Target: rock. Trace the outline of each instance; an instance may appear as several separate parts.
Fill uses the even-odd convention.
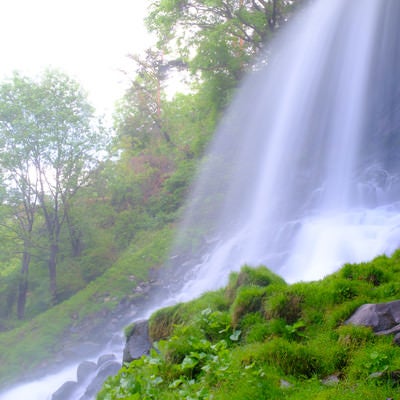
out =
[[[398,385],[400,382],[400,370],[394,370],[396,371],[391,371],[390,373],[390,377],[392,381],[396,383]]]
[[[336,374],[334,374],[327,377],[322,380],[322,384],[329,386],[332,386],[338,384],[340,381],[339,376]]]
[[[114,334],[109,343],[110,348],[113,352],[113,350],[118,351],[122,348],[123,348],[124,342],[124,340],[122,336],[118,334]]]
[[[99,369],[95,377],[92,381],[88,386],[84,395],[78,400],[86,400],[93,399],[95,396],[101,389],[106,379],[110,376],[116,375],[121,368],[121,364],[115,361],[105,361]]]
[[[85,357],[92,355],[90,354],[98,354],[101,350],[101,346],[99,343],[91,342],[82,342],[78,344],[74,344],[69,350],[70,356],[74,357],[75,358],[79,357],[81,360],[83,355]]]
[[[397,333],[394,337],[394,343],[398,345],[400,345],[400,333]]]
[[[400,382],[400,370],[396,370],[392,371],[380,371],[372,373],[368,376],[369,379],[373,379],[380,380],[383,382],[388,383],[389,381],[394,385],[398,386]]]
[[[52,395],[51,400],[69,400],[74,397],[72,397],[72,396],[77,389],[78,387],[78,383],[76,382],[71,381],[67,381]]]
[[[149,354],[151,347],[151,342],[149,336],[149,329],[147,320],[142,320],[134,323],[131,330],[128,335],[127,338],[123,353],[123,362],[130,362],[141,357],[141,356]]]
[[[358,308],[354,314],[344,323],[348,324],[359,325],[371,327],[375,333],[388,334],[394,333],[400,330],[400,300],[398,300],[386,303],[370,304],[365,304]]]
[[[116,356],[113,354],[105,354],[101,356],[100,356],[97,361],[97,366],[100,367],[105,363],[109,361],[114,361],[116,360]]]
[[[283,379],[281,379],[280,382],[280,387],[283,388],[289,388],[293,386],[291,383]]]
[[[368,377],[368,379],[379,379],[383,377],[384,377],[384,372],[379,371],[377,372],[371,373]]]
[[[98,367],[96,363],[89,361],[84,361],[78,365],[77,372],[77,379],[78,383],[81,383],[87,379],[90,375],[94,374]]]

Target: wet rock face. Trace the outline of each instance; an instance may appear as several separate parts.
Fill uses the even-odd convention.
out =
[[[394,334],[400,332],[400,300],[397,300],[387,303],[369,304],[365,304],[359,307],[355,312],[345,323],[350,324],[371,327],[376,334]]]
[[[51,400],[68,400],[72,399],[74,394],[78,388],[78,383],[73,381],[67,381],[52,395]]]
[[[83,362],[79,364],[77,371],[77,382],[82,383],[86,380],[93,374],[94,374],[97,368],[97,364],[93,362],[89,361],[83,361]]]
[[[110,376],[116,375],[119,371],[122,365],[117,361],[117,357],[113,354],[104,354],[98,358],[97,362],[89,361],[84,361],[80,363],[77,369],[77,381],[67,381],[52,395],[51,400],[93,400],[102,387],[102,386],[106,379]]]
[[[110,376],[116,375],[121,368],[121,364],[118,362],[113,360],[109,360],[101,364],[99,367],[95,377],[94,378],[87,387],[85,392],[83,396],[78,400],[89,400],[93,399],[100,390],[102,386],[106,379]]]
[[[123,362],[130,362],[141,357],[141,356],[149,354],[152,345],[149,336],[149,327],[148,320],[142,320],[135,322],[132,326],[130,331],[127,337],[127,339],[123,354]]]

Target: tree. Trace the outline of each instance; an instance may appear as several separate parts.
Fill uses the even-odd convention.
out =
[[[130,86],[121,100],[118,107],[115,115],[116,129],[119,134],[129,138],[131,146],[140,150],[147,146],[152,142],[160,138],[168,144],[173,146],[171,136],[163,122],[163,103],[165,102],[164,87],[164,83],[168,76],[168,73],[171,67],[176,67],[176,65],[171,65],[164,60],[161,52],[148,49],[143,57],[136,55],[130,55],[129,58],[133,61],[135,66],[134,77],[130,82]]]
[[[153,0],[151,4],[147,24],[150,31],[155,33],[158,39],[158,46],[166,53],[175,54],[183,60],[189,67],[194,75],[199,73],[203,81],[208,83],[211,100],[223,107],[229,99],[230,92],[236,87],[244,72],[249,68],[266,41],[286,22],[294,7],[305,0]]]
[[[48,267],[51,299],[54,303],[57,298],[57,274],[56,269],[61,229],[64,223],[69,223],[69,208],[72,199],[80,188],[84,185],[90,171],[96,164],[96,157],[104,142],[101,129],[94,122],[94,111],[87,101],[86,97],[77,83],[61,72],[48,70],[37,81],[14,73],[13,78],[0,86],[0,164],[4,182],[7,188],[6,202],[14,201],[20,203],[15,212],[20,215],[23,237],[28,239],[35,222],[34,216],[39,212],[45,227],[48,256]],[[76,227],[68,226],[71,236],[77,235]],[[26,272],[29,264],[29,252],[28,250],[25,265]]]

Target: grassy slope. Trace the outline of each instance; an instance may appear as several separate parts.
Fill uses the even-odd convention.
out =
[[[133,290],[137,284],[147,279],[147,274],[150,268],[158,268],[165,258],[170,245],[173,228],[166,227],[161,230],[143,233],[119,258],[101,277],[92,282],[84,289],[68,300],[60,304],[14,330],[6,332],[0,334],[0,387],[21,377],[35,372],[40,374],[39,370],[60,357],[60,353],[67,342],[69,346],[87,339],[85,328],[89,330],[95,326],[104,323],[109,311],[115,308],[123,299],[134,300],[135,296]]]
[[[383,302],[400,298],[400,250],[391,257],[380,256],[371,262],[355,265],[346,265],[338,272],[320,281],[288,285],[264,267],[253,269],[245,266],[239,274],[233,274],[227,289],[207,293],[197,300],[160,310],[151,317],[150,330],[156,349],[151,355],[124,366],[119,375],[109,380],[97,398],[101,400],[126,399],[211,399],[227,400],[286,399],[372,399],[399,398],[399,383],[393,380],[391,374],[400,369],[400,347],[394,345],[392,337],[375,336],[369,328],[348,326],[343,323],[359,305],[369,302]],[[371,374],[385,372],[381,378],[372,378]]]

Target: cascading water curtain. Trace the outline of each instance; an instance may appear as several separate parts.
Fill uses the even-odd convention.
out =
[[[318,279],[340,267],[343,263],[365,261],[381,253],[390,253],[400,245],[399,190],[400,84],[398,79],[400,48],[400,2],[395,0],[321,0],[313,3],[297,17],[269,50],[268,64],[246,80],[216,133],[189,199],[173,255],[186,254],[190,282],[181,294],[182,299],[225,284],[230,271],[239,269],[242,264],[266,265],[289,281]]]

